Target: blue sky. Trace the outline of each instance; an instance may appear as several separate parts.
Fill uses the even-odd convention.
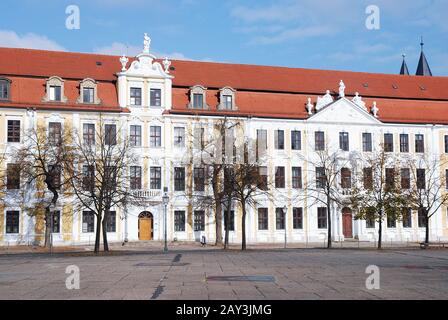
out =
[[[135,55],[141,50],[144,31],[150,34],[152,41],[151,46],[156,55],[183,59],[310,68],[347,70],[386,73],[398,73],[401,63],[401,54],[406,53],[410,72],[415,74],[420,48],[420,35],[424,35],[425,51],[434,75],[448,76],[448,20],[445,16],[448,12],[448,0],[326,0],[279,0],[275,1],[237,0],[79,0],[2,0],[2,17],[0,21],[0,46],[13,47],[23,47],[81,52],[94,52]],[[78,5],[81,13],[81,26],[79,30],[68,30],[65,25],[66,15],[65,10],[68,5]],[[380,30],[368,30],[364,24],[367,18],[366,7],[373,4],[380,8]]]

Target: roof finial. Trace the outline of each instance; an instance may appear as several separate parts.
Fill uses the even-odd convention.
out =
[[[406,54],[403,53],[402,55],[403,59],[402,64],[400,71],[400,75],[409,75],[409,71],[405,60]]]
[[[423,40],[423,36],[421,36],[421,44],[420,42],[421,47],[421,51],[423,52],[423,48],[424,44]]]

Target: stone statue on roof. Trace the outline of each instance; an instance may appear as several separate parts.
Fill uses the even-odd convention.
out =
[[[345,97],[345,88],[346,88],[344,83],[342,79],[339,84],[339,97],[341,98]]]
[[[144,47],[143,52],[145,53],[149,53],[150,49],[150,46],[151,40],[147,33],[144,33],[144,43],[143,41]]]

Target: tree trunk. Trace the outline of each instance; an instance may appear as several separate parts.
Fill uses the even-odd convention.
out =
[[[51,211],[50,206],[47,206],[45,209],[45,219],[44,217],[45,223],[45,232],[44,247],[46,248],[50,248],[51,242]]]
[[[331,248],[332,246],[332,231],[331,214],[331,204],[329,200],[327,202],[327,210],[328,228],[328,235],[327,244],[327,248]]]
[[[224,218],[225,224],[225,236],[224,249],[228,249],[229,241],[229,229],[231,205],[231,201],[228,200],[227,203],[225,215],[225,220]]]
[[[221,201],[216,201],[216,199],[215,198],[216,203],[215,208],[215,220],[216,234],[215,245],[222,245],[223,240],[222,233],[222,206]]]
[[[105,252],[109,251],[107,236],[107,221],[108,213],[106,213],[103,219],[102,224],[103,243],[103,247]]]
[[[429,225],[429,217],[427,213],[426,212],[425,219],[426,224],[425,233],[425,244],[429,244],[429,230],[430,226]]]
[[[380,217],[379,222],[378,239],[378,249],[381,249],[382,247],[382,213],[380,216],[381,218]]]
[[[100,248],[101,230],[102,220],[102,216],[99,214],[97,214],[97,225],[95,239],[94,251],[96,254],[99,253]]]
[[[246,250],[246,206],[244,202],[242,204],[242,250]]]

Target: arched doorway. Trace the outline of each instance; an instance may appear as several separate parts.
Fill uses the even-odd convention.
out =
[[[342,209],[342,216],[343,230],[343,234],[345,238],[353,238],[352,217],[352,210],[349,208],[346,207]]]
[[[139,213],[138,222],[138,229],[139,240],[152,240],[153,238],[153,216],[150,212],[146,211]]]

